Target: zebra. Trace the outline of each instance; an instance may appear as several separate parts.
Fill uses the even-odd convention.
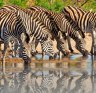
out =
[[[68,6],[66,7],[62,10],[62,11],[64,15],[66,18],[70,23],[70,25],[73,20],[75,26],[76,23],[78,25],[78,29],[79,27],[82,31],[86,32],[90,32],[92,35],[92,43],[91,52],[92,54],[96,54],[96,39],[95,41],[96,36],[95,32],[95,28],[96,24],[95,26],[95,20],[96,18],[94,13],[90,11],[87,12],[82,10],[83,9],[77,8],[79,7]],[[94,46],[94,50],[93,48]]]
[[[6,51],[8,47],[9,41],[13,38],[17,40],[20,44],[20,52],[21,50],[22,59],[24,60],[24,64],[28,65],[26,64],[30,63],[31,60],[30,59],[27,55],[25,49],[25,48],[22,42],[21,38],[21,34],[24,33],[26,36],[26,33],[27,35],[26,30],[24,26],[20,17],[20,16],[13,12],[3,11],[5,10],[0,10],[0,38],[4,43],[4,49],[2,55],[3,53],[2,58],[2,67],[4,71],[5,67],[5,61]]]
[[[51,20],[55,20],[51,17],[49,13],[46,12],[42,12],[42,11],[41,12],[40,11],[38,12],[37,11],[29,11],[29,10],[26,10],[30,12],[35,12],[33,14],[35,17],[38,17],[41,21],[44,22],[45,25],[49,28],[53,36],[53,40],[55,38],[57,42],[57,48],[58,48],[58,50],[60,50],[64,55],[68,55],[69,51],[67,50],[67,47],[65,48],[65,44],[66,44],[65,40],[61,39],[62,37],[60,37],[59,33],[62,35],[62,33],[61,34],[57,25],[56,23],[54,23],[54,21]],[[52,24],[56,24],[56,28],[55,25]],[[65,34],[64,34],[64,37],[65,37]],[[45,14],[47,14],[45,15]],[[50,19],[48,20],[48,19]],[[46,15],[47,15],[47,16]],[[56,30],[55,30],[56,29]]]
[[[48,40],[49,41],[51,42],[50,38],[51,40],[52,36],[52,35],[49,30],[44,24],[42,24],[44,23],[39,20],[37,20],[39,19],[33,16],[28,14],[30,13],[27,12],[27,11],[16,6],[6,6],[1,8],[7,11],[12,11],[17,12],[17,16],[18,14],[21,18],[26,29],[28,35],[30,36],[35,35],[33,36],[37,38],[36,39],[40,41],[40,43],[42,43]],[[54,55],[54,51],[50,49],[53,49],[51,47],[53,46],[51,45],[47,47],[51,48],[47,50],[49,50],[50,51],[42,50],[48,53],[51,52],[51,54],[48,54],[53,57]],[[13,9],[15,10],[10,10]]]
[[[59,41],[62,42],[62,41],[60,41],[60,37],[58,37],[58,32],[59,30],[56,24],[55,24],[54,19],[52,19],[52,17],[47,12],[32,12],[32,11],[29,11],[28,10],[27,11],[25,10],[25,12],[27,12],[27,14],[28,14],[34,17],[34,18],[37,18],[38,16],[39,20],[40,20],[51,30],[50,32],[53,36],[56,39],[57,43],[59,43],[60,44]],[[19,7],[16,6],[6,6],[2,8],[7,10],[13,10],[13,11],[16,11],[16,9],[19,10]],[[67,49],[65,50],[64,48],[61,49],[63,53],[63,54],[68,54],[69,52],[67,52]],[[63,47],[63,44],[66,44],[63,42],[63,43],[61,43]],[[54,35],[56,35],[54,36]],[[42,45],[42,44],[41,44]],[[44,45],[44,44],[43,44]],[[46,48],[47,49],[47,48]],[[60,49],[60,48],[59,48]],[[64,49],[64,50],[63,50]]]
[[[60,41],[60,39],[55,41],[57,41],[57,48],[59,50],[59,57],[61,57],[60,53],[61,54],[61,52],[64,54],[66,53],[67,55],[69,51],[68,51],[68,49],[65,48],[66,45],[64,40],[66,40],[66,38],[64,38],[64,40],[63,40],[63,37],[62,40]],[[27,10],[31,10],[31,11],[39,11],[39,12],[41,11],[41,12],[43,11],[43,12],[48,12],[48,14],[51,14],[49,13],[50,11],[47,10],[47,9],[38,6],[34,6],[27,9]],[[73,52],[73,49],[69,46],[69,50],[71,50],[71,52]],[[63,36],[62,33],[60,33],[60,31],[59,32],[60,34],[61,34],[61,36],[59,36],[59,38]],[[62,50],[65,49],[66,52],[65,53]],[[66,35],[64,35],[64,37],[66,37]],[[60,46],[62,46],[61,48]],[[60,42],[61,42],[61,43]],[[59,43],[60,43],[60,44]],[[61,52],[60,51],[61,51]]]
[[[34,7],[28,8],[31,9],[33,11],[47,11],[50,15],[51,13],[51,15],[54,19],[57,24],[57,25],[62,33],[67,33],[68,37],[70,36],[76,43],[76,47],[78,51],[79,50],[83,55],[83,56],[87,56],[88,52],[85,48],[84,44],[83,46],[84,40],[82,38],[86,37],[85,36],[83,31],[79,28],[78,28],[76,24],[74,26],[73,22],[71,26],[70,24],[67,20],[63,14],[64,13],[55,13],[47,10],[43,8],[36,6],[32,6]]]

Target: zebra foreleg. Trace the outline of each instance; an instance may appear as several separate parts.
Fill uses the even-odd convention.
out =
[[[96,31],[93,31],[92,34],[92,40],[91,53],[95,55],[96,55]]]
[[[59,59],[62,59],[62,54],[60,50],[59,53]]]

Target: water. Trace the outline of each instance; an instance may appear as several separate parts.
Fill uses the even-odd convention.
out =
[[[39,62],[34,62],[29,66],[24,66],[23,63],[6,63],[6,66],[5,71],[2,72],[2,70],[0,67],[0,93],[96,93],[96,77],[95,60],[94,58],[94,63],[93,65],[93,60],[91,56],[89,55],[88,57],[84,58],[80,55],[73,55],[68,59],[66,58],[59,62],[43,62],[45,63]]]

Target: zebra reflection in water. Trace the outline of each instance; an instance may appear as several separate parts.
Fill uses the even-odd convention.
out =
[[[0,93],[92,93],[90,92],[85,92],[87,91],[86,88],[85,84],[86,80],[90,80],[91,81],[90,77],[87,72],[82,72],[81,74],[83,75],[77,76],[70,76],[70,73],[69,72],[65,72],[61,70],[41,70],[39,69],[35,70],[31,70],[31,68],[27,67],[26,66],[22,72],[14,73],[3,75],[0,81]]]

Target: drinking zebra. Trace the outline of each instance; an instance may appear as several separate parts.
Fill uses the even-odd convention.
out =
[[[29,37],[33,35],[35,36],[33,37],[36,37],[37,41],[38,39],[40,43],[44,43],[47,42],[45,43],[51,42],[52,37],[53,37],[49,30],[44,24],[44,23],[39,20],[39,19],[34,16],[30,15],[28,11],[27,13],[27,11],[16,6],[6,6],[1,9],[3,9],[7,11],[12,11],[17,12],[17,15],[21,15],[20,16],[22,19],[24,25],[29,36]],[[54,51],[52,47],[54,46],[52,44],[47,47],[50,49],[44,50],[44,49],[43,47],[43,51],[47,53],[49,55],[53,57],[54,55]],[[7,8],[10,7],[11,7],[11,8]],[[12,8],[13,10],[10,9]]]
[[[92,43],[91,52],[92,54],[96,54],[96,32],[95,31],[96,27],[95,29],[96,24],[95,20],[96,20],[95,14],[94,13],[90,11],[86,12],[79,8],[78,7],[68,6],[69,7],[65,7],[62,12],[63,12],[63,13],[66,18],[70,23],[71,25],[71,22],[74,22],[74,26],[76,23],[78,27],[79,28],[83,31],[86,32],[90,32],[92,35]],[[93,48],[94,46],[94,50]]]
[[[2,10],[0,10],[0,38],[4,43],[4,47],[2,59],[2,65],[4,69],[5,67],[5,61],[6,51],[8,47],[9,42],[12,38],[17,40],[20,44],[20,48],[21,54],[25,64],[29,64],[27,63],[30,62],[30,60],[28,56],[26,54],[25,48],[22,42],[21,38],[21,34],[24,33],[26,36],[26,33],[27,35],[26,30],[19,15],[18,15],[15,13]]]
[[[54,22],[54,19],[51,17],[51,15],[46,12],[33,12],[34,11],[24,10],[24,9],[21,9],[22,11],[24,11],[24,13],[31,15],[31,17],[33,17],[33,18],[38,18],[40,21],[42,21],[45,25],[50,31],[51,34],[52,34],[53,38],[55,38],[59,46],[59,44],[62,44],[62,48],[61,49],[59,48],[62,51],[63,54],[68,54],[69,52],[67,51],[67,49],[63,48],[63,46],[66,46],[64,45],[65,44],[64,41],[61,40],[61,41],[60,41],[60,37],[58,37],[58,32],[59,32],[59,29],[55,22]],[[5,6],[5,7],[3,7],[2,9],[6,9],[7,11],[20,11],[20,8],[16,6]],[[59,43],[59,42],[62,42],[62,43]],[[47,45],[46,43],[45,45]],[[33,35],[33,34],[32,34]],[[35,36],[34,36],[35,37]],[[42,44],[41,44],[42,45]],[[44,45],[44,44],[43,44]],[[46,47],[46,46],[45,46]],[[47,49],[47,48],[46,49]]]
[[[71,26],[70,24],[62,13],[55,13],[47,10],[43,8],[36,6],[34,6],[30,8],[32,11],[45,11],[49,13],[50,15],[51,13],[51,15],[54,19],[57,24],[57,25],[62,33],[67,33],[67,35],[71,37],[76,43],[76,47],[78,51],[79,50],[83,55],[84,56],[85,56],[89,53],[88,52],[85,48],[84,44],[84,40],[82,38],[86,37],[85,36],[83,32],[80,28],[77,27],[77,24],[73,24],[75,23],[73,21]],[[71,47],[70,49],[73,51]]]

